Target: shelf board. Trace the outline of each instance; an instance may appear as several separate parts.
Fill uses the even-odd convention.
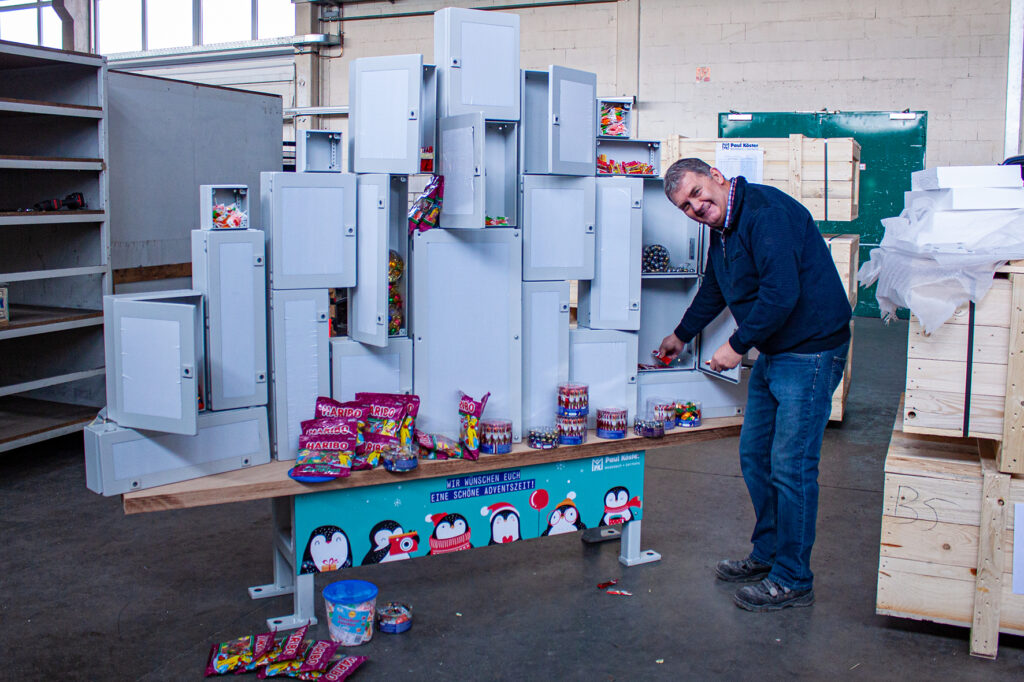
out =
[[[0,282],[7,282],[30,281],[59,278],[80,276],[102,274],[108,274],[110,269],[106,266],[85,266],[87,267],[65,268],[20,272],[0,273]]]
[[[0,396],[8,396],[72,382],[105,375],[105,368],[98,368],[63,374],[51,377],[4,386],[0,386]]]
[[[0,399],[0,452],[8,450],[80,430],[94,418],[99,410],[95,407],[67,404],[20,397]]]
[[[104,160],[97,158],[75,158],[5,155],[0,155],[0,169],[41,170],[67,170],[102,171],[105,167]]]
[[[98,71],[103,68],[105,58],[93,54],[40,47],[6,41],[0,41],[0,69],[19,68],[30,68],[44,66],[55,66],[61,63],[82,65],[92,67]]]
[[[0,212],[0,226],[32,225],[41,224],[72,223],[82,223],[101,222],[106,220],[106,212],[102,210],[70,210],[66,211],[24,211]]]
[[[641,273],[641,279],[698,279],[698,273],[693,272],[687,273],[678,272],[658,273]]]
[[[10,320],[8,324],[0,327],[0,339],[12,338],[103,324],[102,311],[40,306],[11,304],[10,309]]]
[[[101,119],[104,115],[102,107],[95,106],[77,105],[43,101],[8,98],[0,98],[0,117],[14,115],[33,114],[85,118]]]

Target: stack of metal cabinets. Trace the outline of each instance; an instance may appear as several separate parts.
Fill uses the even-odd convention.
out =
[[[573,332],[570,368],[572,380],[591,384],[591,404],[614,405],[615,400],[643,414],[649,401],[701,401],[704,417],[742,415],[746,398],[745,375],[740,367],[724,372],[711,371],[707,361],[737,327],[730,313],[726,310],[693,341],[670,366],[662,367],[652,356],[665,336],[672,333],[699,288],[710,231],[684,216],[667,198],[656,160],[653,173],[642,176],[603,174],[597,176],[597,239],[594,277],[579,284],[579,329]],[[644,272],[643,250],[659,245],[669,252],[669,263],[664,272]],[[628,354],[625,395],[621,394],[619,382],[609,388],[607,366],[618,367],[623,354]],[[598,142],[629,149],[631,140],[599,138]],[[634,146],[645,149],[654,143],[635,141]]]
[[[314,417],[316,398],[330,393],[330,332],[329,289],[353,287],[357,284],[357,177],[341,171],[342,139],[339,131],[299,131],[296,153],[299,172],[261,172],[261,209],[267,223],[265,233],[268,259],[271,435],[272,452],[279,461],[296,459],[301,422]]]
[[[105,351],[107,366],[107,408],[85,430],[87,487],[107,496],[269,462],[270,454],[267,409],[269,375],[267,366],[265,254],[263,232],[253,229],[212,229],[212,209],[201,212],[201,228],[192,232],[193,289],[151,293],[104,296]],[[208,209],[228,196],[245,212],[249,190],[243,186],[202,186],[200,205]]]

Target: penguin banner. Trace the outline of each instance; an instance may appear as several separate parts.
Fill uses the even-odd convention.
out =
[[[579,531],[600,525],[617,525],[641,518],[644,474],[644,452],[631,453],[512,468],[485,470],[460,476],[417,479],[372,486],[312,493],[295,497],[296,565],[300,574],[326,572],[353,566],[383,563]]]

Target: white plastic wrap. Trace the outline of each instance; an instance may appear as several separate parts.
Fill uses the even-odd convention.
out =
[[[889,320],[899,307],[909,308],[919,320],[927,333],[931,333],[951,317],[956,309],[969,301],[980,302],[991,286],[995,270],[1010,260],[1024,258],[1024,210],[1002,210],[948,211],[936,210],[932,202],[916,200],[900,216],[881,220],[886,232],[879,247],[872,250],[868,261],[860,267],[858,281],[865,286],[878,282],[876,295],[884,319]]]

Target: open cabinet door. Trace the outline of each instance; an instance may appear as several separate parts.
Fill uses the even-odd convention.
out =
[[[420,172],[421,126],[421,89],[423,85],[423,57],[419,54],[359,58],[350,64],[350,134],[352,141],[352,167],[355,173],[380,173],[413,174]]]
[[[388,257],[389,175],[359,175],[357,194],[357,275],[355,288],[351,289],[348,316],[349,335],[352,339],[378,347],[386,347],[388,337],[387,330],[388,280],[387,275]]]
[[[703,372],[711,376],[736,384],[740,382],[741,364],[731,369],[719,372],[712,370],[708,363],[716,350],[729,339],[737,329],[737,325],[730,311],[726,309],[721,313],[701,332],[699,345],[698,360],[698,368]]]
[[[550,66],[549,104],[551,132],[549,155],[551,172],[557,174],[591,176],[595,174],[596,127],[596,74],[558,66]]]
[[[481,228],[485,226],[484,150],[485,132],[483,114],[466,114],[444,118],[439,122],[440,152],[438,171],[444,178],[444,197],[438,226],[445,228]]]
[[[522,283],[523,311],[522,323],[523,337],[522,387],[523,395],[523,430],[550,425],[553,413],[553,405],[557,405],[558,385],[568,381],[569,369],[570,293],[568,281],[551,281],[547,282],[526,282]]]
[[[108,328],[108,372],[113,372],[117,392],[110,402],[110,417],[121,426],[194,436],[197,432],[199,384],[198,378],[203,369],[197,362],[196,342],[197,326],[196,305],[136,300],[119,300],[111,296],[112,328]]]

